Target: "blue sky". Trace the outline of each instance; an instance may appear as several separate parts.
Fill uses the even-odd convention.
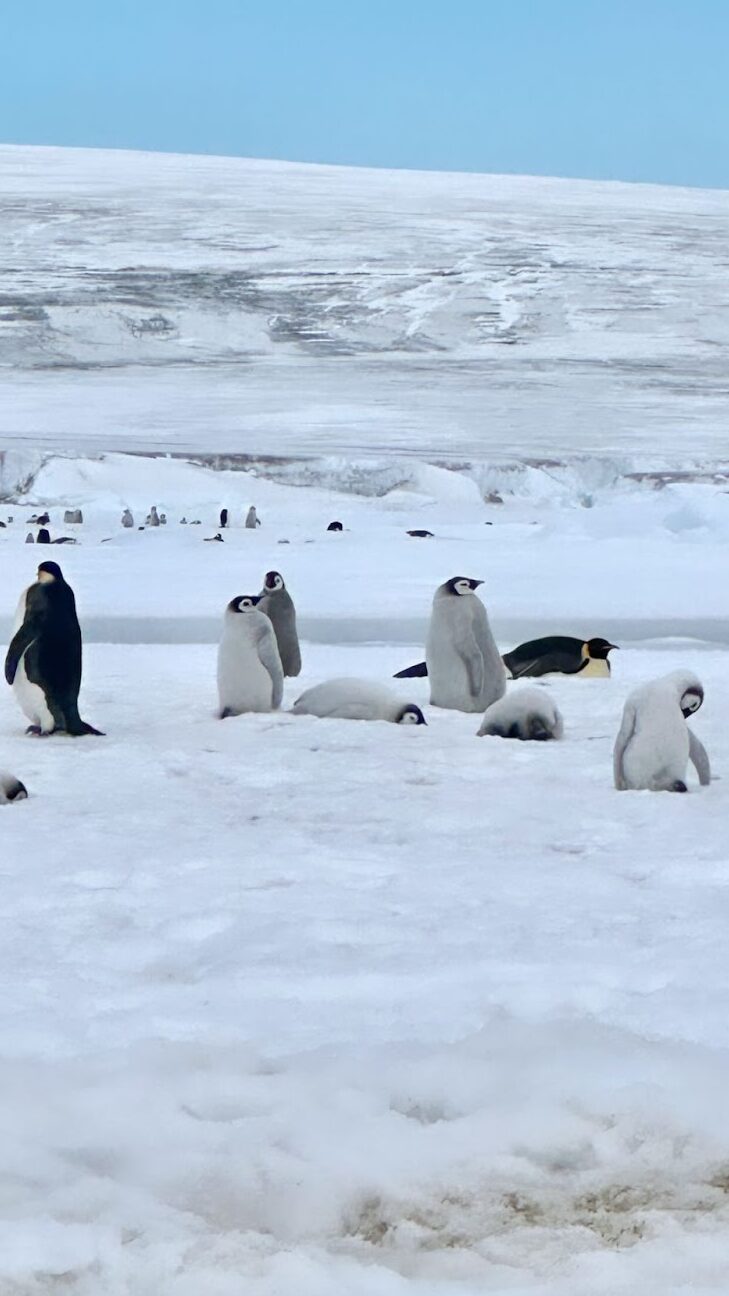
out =
[[[337,0],[52,0],[9,0],[3,8],[0,141],[199,152],[381,166],[545,174],[729,187],[729,0]]]

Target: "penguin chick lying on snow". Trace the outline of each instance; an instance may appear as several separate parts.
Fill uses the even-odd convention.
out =
[[[406,702],[384,686],[367,680],[352,678],[337,678],[313,687],[302,694],[295,702],[292,708],[294,714],[315,716],[321,718],[334,718],[356,720],[384,720],[399,724],[427,724],[418,705]]]
[[[19,801],[27,798],[27,791],[24,785],[14,776],[0,770],[0,805]]]
[[[543,741],[562,738],[564,729],[560,711],[544,689],[527,687],[509,692],[490,706],[485,713],[477,736],[495,736],[514,739]]]
[[[680,670],[640,686],[628,696],[614,750],[614,780],[617,790],[687,791],[685,779],[689,758],[695,767],[701,785],[709,785],[711,778],[709,758],[702,744],[686,725],[687,718],[702,706],[704,695],[703,686],[693,673]]]

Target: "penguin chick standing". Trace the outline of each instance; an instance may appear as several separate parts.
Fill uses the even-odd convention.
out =
[[[81,720],[78,711],[78,698],[82,674],[82,640],[73,591],[64,579],[58,563],[46,562],[39,565],[37,582],[29,587],[21,597],[13,635],[5,662],[5,676],[30,724],[29,732],[46,735],[58,730],[73,736],[91,735],[104,736]]]
[[[250,529],[254,529],[262,524],[257,515],[255,506],[250,506],[245,521],[245,528]]]
[[[561,713],[544,688],[534,688],[524,687],[507,693],[487,709],[477,736],[495,736],[512,739],[543,741],[561,739],[564,731]]]
[[[249,712],[266,712],[280,708],[283,692],[283,671],[272,624],[268,617],[259,610],[260,596],[236,596],[229,604],[225,613],[223,633],[218,652],[217,676],[221,719]]]
[[[711,782],[710,762],[704,747],[686,723],[687,718],[702,706],[704,695],[703,687],[694,673],[679,670],[638,687],[627,698],[613,756],[614,780],[617,790],[640,789],[686,792],[686,769],[689,758],[693,764],[703,787]]]
[[[618,647],[603,638],[593,638],[587,641],[567,636],[548,636],[520,645],[504,655],[503,660],[512,678],[537,677],[552,673],[580,675],[581,678],[608,678],[611,673],[609,653]]]
[[[408,703],[384,686],[368,680],[353,678],[336,678],[308,689],[297,699],[292,708],[294,714],[315,716],[321,718],[334,718],[354,720],[383,720],[399,724],[426,724],[421,709],[414,704]]]
[[[435,706],[469,712],[482,712],[505,693],[506,675],[503,663],[491,631],[485,607],[473,591],[484,582],[467,578],[454,577],[439,587],[435,593],[426,644],[426,661],[431,690],[430,702]]]
[[[283,578],[279,572],[269,571],[265,575],[259,608],[271,619],[285,677],[297,677],[301,670],[301,656],[296,623],[296,613],[293,601],[285,586]]]
[[[0,771],[0,805],[10,803],[21,801],[27,798],[27,791],[24,785],[13,775]]]

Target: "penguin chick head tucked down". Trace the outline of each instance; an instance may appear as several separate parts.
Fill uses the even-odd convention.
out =
[[[697,677],[690,671],[678,670],[666,676],[665,681],[675,688],[683,716],[687,718],[700,709],[704,700],[704,691],[703,686]]]
[[[426,725],[427,723],[420,708],[414,704],[406,704],[403,708],[396,722],[399,724],[420,725]]]
[[[257,595],[246,595],[242,596],[237,596],[228,604],[228,611],[234,614],[243,614],[255,611],[261,600],[261,596]]]
[[[283,578],[279,572],[275,571],[270,571],[265,574],[264,583],[264,589],[270,592],[279,591],[285,589],[285,584]]]
[[[458,596],[463,596],[473,593],[484,581],[462,577],[454,577],[445,583],[449,593]]]

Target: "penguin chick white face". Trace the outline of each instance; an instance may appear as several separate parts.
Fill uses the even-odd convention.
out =
[[[414,704],[407,704],[402,710],[397,720],[397,724],[420,725],[426,725],[427,723],[420,708]]]
[[[238,596],[231,601],[228,606],[228,610],[232,613],[237,614],[244,614],[254,611],[260,602],[260,596],[247,595],[245,596]]]
[[[270,571],[265,574],[264,587],[266,590],[271,592],[283,590],[285,587],[283,578],[280,573],[274,571]]]
[[[703,703],[704,696],[702,687],[693,686],[683,693],[680,704],[683,715],[687,718],[699,709]]]
[[[477,580],[469,578],[458,577],[448,580],[447,585],[451,593],[455,595],[462,596],[473,593],[477,587],[484,583],[482,580]]]
[[[665,682],[670,683],[676,691],[676,696],[683,714],[685,718],[696,712],[702,705],[704,700],[704,691],[703,686],[697,676],[690,671],[678,670],[665,677]]]

